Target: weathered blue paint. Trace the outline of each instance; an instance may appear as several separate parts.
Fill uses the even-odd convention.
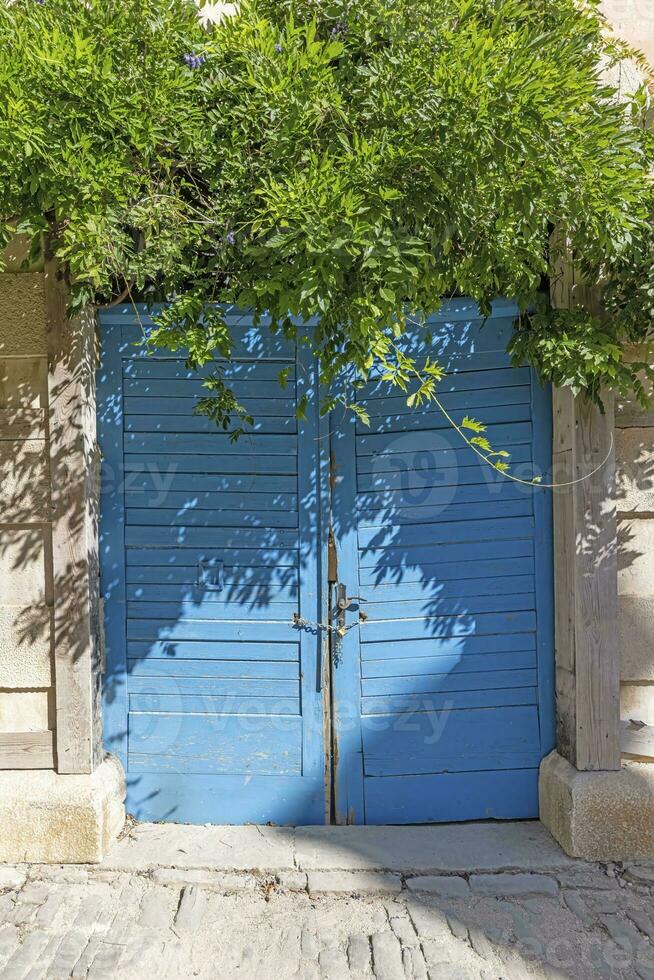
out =
[[[327,537],[333,531],[340,580],[356,598],[347,614],[348,633],[332,648],[332,714],[335,811],[338,822],[399,823],[536,816],[538,763],[554,741],[551,508],[550,491],[512,484],[479,461],[434,406],[413,409],[376,374],[354,392],[344,380],[346,400],[356,398],[370,414],[368,427],[342,407],[320,420],[317,368],[308,350],[254,326],[247,314],[230,314],[237,349],[225,375],[256,416],[253,433],[234,443],[191,407],[206,390],[180,356],[143,356],[141,323],[127,307],[102,314],[103,358],[99,376],[99,423],[105,468],[101,522],[102,591],[105,602],[107,669],[104,688],[106,744],[127,766],[129,810],[142,819],[205,822],[321,823],[330,816],[323,771],[329,754],[324,722],[326,631],[292,625],[295,611],[311,623],[328,620]],[[456,300],[430,320],[431,353],[449,372],[437,388],[444,406],[459,422],[467,413],[486,423],[492,443],[511,452],[512,469],[527,476],[549,471],[551,448],[550,400],[528,368],[511,368],[506,350],[516,309],[499,301],[486,321],[470,301]],[[425,343],[419,331],[401,342],[408,352]],[[306,419],[294,417],[301,396],[310,398]],[[283,392],[276,381],[281,367],[290,368]],[[138,315],[147,331],[150,321],[142,309]]]
[[[336,760],[336,815],[339,822],[400,823],[537,816],[537,765],[553,744],[553,688],[551,501],[549,491],[509,482],[477,459],[433,404],[408,410],[405,397],[377,377],[349,393],[370,415],[370,426],[346,420],[333,424],[332,442],[337,476],[332,496],[340,578],[355,599],[347,615],[348,634],[339,642],[334,673]],[[493,446],[511,451],[512,470],[523,477],[546,476],[551,462],[550,403],[529,368],[512,368],[505,349],[517,310],[511,303],[496,303],[491,317],[482,321],[474,304],[466,300],[449,302],[429,323],[432,357],[450,372],[437,388],[445,408],[460,423],[466,413],[485,423]],[[416,330],[403,349],[417,349],[425,341]]]
[[[293,626],[294,612],[314,622],[323,618],[320,491],[323,481],[316,365],[282,338],[274,338],[246,317],[233,317],[237,360],[224,371],[240,398],[253,400],[259,411],[254,431],[235,442],[206,419],[192,415],[195,399],[208,393],[180,356],[146,356],[136,315],[127,308],[102,315],[103,362],[99,373],[99,412],[101,445],[107,470],[103,487],[101,539],[102,587],[106,613],[105,735],[107,747],[119,754],[127,773],[129,810],[140,819],[200,822],[322,823],[325,811],[322,693],[318,683],[320,634]],[[298,398],[308,396],[307,416],[299,422],[294,415]],[[282,394],[276,377],[288,367],[288,385]],[[151,321],[140,311],[146,329]]]

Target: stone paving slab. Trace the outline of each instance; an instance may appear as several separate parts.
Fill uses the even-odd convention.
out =
[[[415,875],[516,871],[545,873],[576,868],[586,863],[569,858],[539,821],[526,821],[407,827],[309,827],[289,828],[245,826],[202,826],[139,824],[111,848],[102,865],[107,870],[142,871],[158,868],[181,868],[223,871],[275,873],[294,869],[304,871],[386,871]]]
[[[181,867],[213,870],[274,872],[294,869],[294,829],[251,826],[196,826],[169,824],[143,824],[135,825],[128,834],[112,846],[101,866],[109,870],[142,871],[159,867]]]
[[[473,871],[494,872],[515,870],[545,872],[574,867],[585,864],[567,856],[539,821],[503,822],[407,827],[299,827],[295,833],[295,853],[297,866],[305,871],[334,869],[351,870],[389,870],[405,874],[462,873]]]

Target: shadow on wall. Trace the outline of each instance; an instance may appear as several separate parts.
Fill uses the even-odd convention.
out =
[[[46,661],[49,653],[54,678],[55,652],[75,670],[84,658],[92,659],[99,678],[98,557],[94,542],[99,513],[99,455],[95,442],[95,326],[91,318],[67,322],[62,282],[46,289],[47,356],[2,356],[6,345],[0,341],[0,522],[4,527],[0,540],[0,562],[5,573],[14,576],[20,588],[12,591],[13,611],[9,627],[10,640],[20,652],[40,648]],[[88,647],[90,609],[93,649]],[[29,679],[24,687],[48,686]],[[79,708],[89,713],[91,705],[87,703]]]

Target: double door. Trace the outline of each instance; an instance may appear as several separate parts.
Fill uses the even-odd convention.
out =
[[[102,456],[101,578],[105,620],[104,724],[106,748],[119,756],[127,772],[128,808],[138,819],[201,823],[403,823],[536,816],[538,763],[553,744],[551,525],[548,491],[508,481],[479,460],[434,405],[409,409],[405,396],[377,377],[345,391],[345,401],[357,400],[370,418],[367,426],[345,408],[320,419],[317,366],[305,350],[254,326],[246,314],[231,316],[237,348],[225,376],[256,420],[252,431],[235,441],[192,410],[206,390],[178,356],[149,356],[135,344],[142,331],[132,310],[115,309],[102,315],[103,358],[97,385]],[[513,471],[527,478],[546,469],[551,451],[548,398],[527,368],[511,368],[505,350],[516,311],[501,301],[484,322],[469,301],[451,302],[430,324],[430,353],[450,371],[438,389],[444,406],[458,421],[468,414],[486,423],[492,443],[510,452]],[[296,406],[306,399],[307,410],[297,419]],[[425,344],[418,333],[406,346]]]

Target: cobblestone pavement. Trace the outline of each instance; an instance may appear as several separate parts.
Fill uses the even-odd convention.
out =
[[[165,869],[136,873],[69,867],[0,868],[0,976],[5,980],[77,978],[182,978],[304,980],[514,980],[532,977],[565,978],[635,978],[654,980],[654,864],[627,867],[589,865],[557,874],[482,874],[404,878],[396,875],[367,872],[285,872],[277,878],[235,873]]]

